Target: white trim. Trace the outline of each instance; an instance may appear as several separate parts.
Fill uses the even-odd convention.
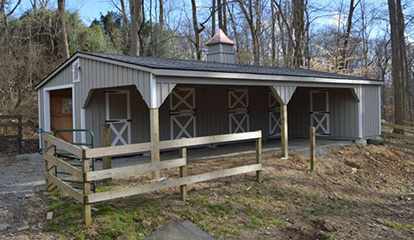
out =
[[[312,83],[353,84],[383,85],[384,83],[379,81],[365,80],[357,80],[334,78],[313,77],[301,76],[271,75],[247,73],[239,73],[219,72],[203,71],[181,70],[155,69],[133,64],[92,55],[80,53],[76,53],[62,65],[56,69],[50,74],[40,83],[35,88],[36,90],[40,88],[75,59],[80,57],[116,65],[130,68],[142,71],[148,72],[157,76],[184,77],[207,78],[230,79],[242,80],[241,79],[249,80],[253,79],[258,80],[263,80],[283,82],[284,81],[291,82]]]
[[[38,134],[39,148],[40,150],[42,147],[42,138],[41,131],[43,128],[43,120],[41,115],[42,110],[41,101],[41,93],[42,93],[39,89],[37,92],[38,110],[38,116],[39,130]]]
[[[116,123],[124,122],[128,132],[128,138],[126,143],[125,140],[119,136],[115,137],[114,142],[113,140],[112,145],[118,141],[119,140],[125,144],[130,144],[131,142],[131,130],[132,126],[130,96],[130,91],[128,90],[110,90],[105,92],[105,117],[106,121],[114,120],[118,120],[118,122]],[[110,112],[109,95],[112,94],[124,94],[126,95],[127,107],[127,119],[111,119],[110,116]],[[109,123],[111,129],[117,134],[119,132],[111,125],[113,124]],[[124,127],[119,131],[121,135],[125,129]]]
[[[65,84],[67,85],[56,86],[43,88],[43,98],[44,102],[43,103],[44,115],[43,117],[44,131],[51,131],[51,125],[50,106],[50,91],[56,90],[69,89],[69,87],[72,91],[72,128],[76,128],[76,117],[75,96],[75,91],[74,84]],[[73,136],[73,140],[75,143],[76,139],[76,134],[74,131]]]
[[[359,87],[358,90],[360,94],[359,93],[360,100],[358,102],[358,137],[362,139],[363,137],[363,104],[364,100],[363,95],[363,91],[362,87]]]
[[[310,90],[310,122],[311,126],[315,126],[316,130],[316,134],[319,136],[323,136],[331,134],[330,123],[330,112],[329,95],[329,91],[327,90]],[[324,111],[314,111],[313,106],[314,108],[313,103],[314,102],[313,98],[313,94],[315,94],[316,93],[324,93],[325,95],[325,107]],[[323,134],[319,134],[318,131],[319,127],[322,130]],[[326,128],[322,125],[325,120],[326,122]],[[318,116],[322,115],[322,117],[318,118]],[[313,124],[316,123],[316,125]]]
[[[73,61],[71,65],[72,69],[72,82],[75,83],[79,82],[81,81],[80,64],[80,60],[78,57],[77,59]]]
[[[159,107],[158,102],[157,89],[157,85],[156,80],[153,75],[154,74],[150,74],[150,83],[149,81],[150,89],[150,104],[149,108],[157,108]]]
[[[379,122],[378,122],[379,124],[378,135],[381,135],[382,131],[382,88],[380,85],[378,88],[378,102],[379,120],[378,118]]]
[[[80,119],[81,129],[86,129],[86,110],[85,108],[81,108],[80,113]],[[86,132],[82,131],[81,134],[81,139],[82,143],[86,143]]]

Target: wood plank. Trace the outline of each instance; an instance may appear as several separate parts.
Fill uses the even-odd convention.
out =
[[[49,167],[54,166],[56,166],[60,168],[65,172],[69,173],[73,176],[70,176],[75,180],[81,181],[82,179],[82,173],[81,169],[78,168],[73,166],[65,161],[62,160],[54,156],[47,153],[45,153],[43,157],[47,162],[48,160],[48,165]]]
[[[86,181],[94,181],[111,178],[124,177],[139,176],[150,172],[157,171],[164,169],[179,167],[186,165],[186,162],[184,158],[180,158],[178,159],[162,161],[158,163],[152,163],[140,164],[132,166],[121,167],[117,168],[101,170],[89,172],[86,173]]]
[[[83,181],[83,196],[88,196],[91,192],[91,183],[87,181],[86,177],[86,173],[89,171],[90,167],[90,160],[85,159],[81,159],[82,163]],[[82,203],[82,210],[83,218],[84,222],[87,227],[91,225],[92,223],[92,209],[91,204],[89,204],[86,197],[84,197]]]
[[[239,133],[227,134],[210,136],[190,138],[185,138],[173,140],[160,141],[160,148],[164,150],[166,149],[197,146],[201,145],[216,144],[228,142],[248,140],[251,140],[259,138],[262,136],[261,131],[252,131],[254,132]]]
[[[88,202],[93,203],[105,201],[114,199],[127,197],[140,194],[161,190],[161,189],[174,187],[212,180],[213,179],[225,177],[247,173],[262,170],[262,164],[253,164],[244,166],[221,170],[214,171],[202,174],[190,176],[174,179],[170,179],[163,181],[154,183],[146,184],[140,186],[124,188],[124,189],[98,193],[93,193],[87,196]]]
[[[391,137],[399,139],[403,139],[409,141],[414,141],[414,136],[408,136],[403,134],[391,133],[387,132],[383,132],[383,135],[386,137]]]
[[[255,131],[253,132],[239,133],[210,136],[203,137],[187,138],[172,140],[160,141],[160,149],[163,150],[170,149],[203,145],[214,144],[237,141],[248,140],[256,139],[262,137],[261,131]],[[121,156],[140,153],[149,152],[151,149],[151,145],[148,141],[148,143],[131,144],[118,146],[104,147],[89,149],[85,149],[85,158],[98,158],[110,156]]]
[[[85,149],[85,157],[88,158],[97,158],[113,156],[122,156],[135,154],[142,153],[150,151],[150,144],[149,142],[147,143],[131,144],[125,145],[106,147],[102,147],[89,149]]]
[[[73,188],[68,184],[62,181],[58,178],[48,173],[47,174],[48,182],[51,183],[53,183],[53,185],[57,186],[59,190],[78,201],[82,203],[84,199],[83,196],[83,194],[79,191]]]
[[[399,125],[390,123],[383,122],[382,125],[386,127],[398,129],[403,130],[408,133],[410,133],[414,134],[414,128],[410,126]]]
[[[48,142],[49,144],[47,145],[54,145],[59,150],[63,150],[68,152],[80,158],[83,158],[85,149],[82,149],[84,148],[72,144],[61,139],[51,135],[52,134],[44,134],[44,141]]]

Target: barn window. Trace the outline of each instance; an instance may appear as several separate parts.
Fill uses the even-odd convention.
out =
[[[80,63],[78,58],[77,60],[73,62],[72,66],[73,82],[80,82]]]

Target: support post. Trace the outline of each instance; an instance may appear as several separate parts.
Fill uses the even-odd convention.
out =
[[[309,134],[310,138],[310,171],[312,172],[314,169],[314,163],[316,156],[316,131],[315,127],[311,127],[310,130]]]
[[[90,182],[87,181],[86,176],[90,166],[90,160],[83,158],[81,158],[82,165],[83,179],[83,217],[85,225],[86,226],[90,226],[92,222],[91,206],[92,205],[88,203],[88,196],[91,192],[91,186]]]
[[[180,177],[186,177],[187,175],[187,166],[188,162],[187,153],[187,148],[182,148],[181,151],[181,157],[185,159],[186,165],[180,167]],[[185,201],[187,196],[187,185],[182,185],[180,186],[181,200],[184,201]]]
[[[17,150],[18,154],[21,154],[22,152],[22,141],[23,137],[22,130],[22,117],[20,114],[18,117],[17,135]]]
[[[257,164],[260,164],[262,161],[262,139],[261,137],[257,139],[256,140],[256,160]],[[256,171],[256,179],[259,184],[262,180],[262,170],[258,170],[260,171]]]
[[[107,147],[111,146],[111,133],[110,126],[107,124],[105,124],[102,130],[102,145],[103,147]],[[112,157],[103,157],[103,169],[111,169],[112,167]]]
[[[160,161],[160,150],[159,145],[160,141],[159,136],[159,108],[150,108],[150,121],[151,151],[151,162],[154,164],[158,164]],[[152,174],[155,179],[159,179],[160,177],[160,171],[156,171]]]
[[[282,103],[280,106],[281,110],[281,123],[282,121],[281,128],[281,138],[283,159],[288,159],[288,119],[287,104]]]

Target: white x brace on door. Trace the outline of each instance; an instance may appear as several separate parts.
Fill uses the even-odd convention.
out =
[[[328,91],[324,90],[311,90],[310,93],[310,116],[311,126],[315,127],[316,135],[330,135],[330,121],[329,102],[329,98]]]
[[[269,114],[269,136],[276,137],[280,136],[281,132],[281,124],[280,105],[272,92],[269,92],[268,98]]]
[[[130,98],[129,91],[125,90],[119,91],[109,91],[105,92],[106,118],[106,123],[109,124],[111,131],[111,145],[114,146],[119,145],[123,145],[131,143],[131,121],[130,102]]]
[[[172,92],[170,96],[170,139],[189,138],[196,136],[196,121],[195,110],[196,106],[195,97],[195,89],[191,88],[177,87]]]
[[[235,133],[246,132],[250,130],[250,121],[248,112],[249,100],[248,89],[230,89],[228,92],[228,100],[229,122],[229,133]]]

